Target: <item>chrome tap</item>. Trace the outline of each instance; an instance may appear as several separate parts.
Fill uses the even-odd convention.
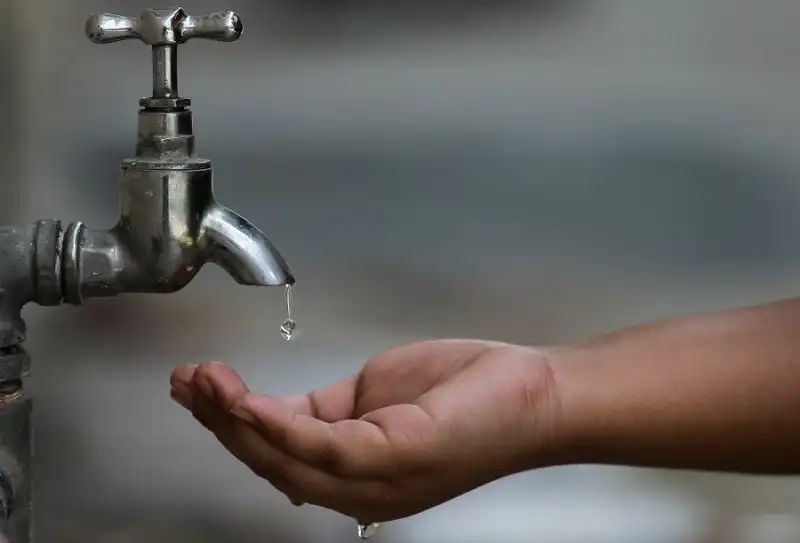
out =
[[[285,260],[264,234],[248,221],[214,200],[211,162],[196,155],[189,99],[178,96],[177,47],[194,37],[227,42],[238,40],[243,30],[239,16],[230,11],[191,17],[181,8],[166,10],[146,10],[136,18],[107,14],[92,15],[86,23],[86,34],[92,42],[102,44],[135,38],[152,47],[153,95],[140,100],[135,157],[122,161],[120,184],[120,220],[109,230],[91,230],[79,221],[62,228],[62,222],[47,218],[27,225],[0,227],[0,540],[9,543],[31,543],[32,534],[31,477],[31,400],[24,391],[23,380],[29,373],[30,359],[21,345],[25,338],[25,324],[21,317],[22,307],[31,301],[47,307],[67,303],[80,306],[86,299],[129,293],[172,293],[184,288],[207,261],[221,265],[239,284],[261,286],[291,285],[296,281]]]
[[[78,303],[85,297],[113,295],[124,292],[173,292],[183,288],[207,261],[218,263],[240,284],[265,286],[291,284],[295,281],[285,261],[266,236],[245,219],[216,202],[213,195],[211,162],[196,155],[190,100],[178,96],[178,46],[195,37],[228,42],[237,40],[243,31],[239,15],[229,11],[193,17],[180,8],[171,10],[146,10],[137,18],[106,14],[94,15],[86,22],[86,34],[93,43],[106,44],[128,39],[137,39],[152,47],[153,77],[152,96],[140,100],[136,157],[123,160],[121,180],[121,215],[119,223],[109,231],[91,231],[78,222],[67,228],[64,238],[65,299],[71,303]]]

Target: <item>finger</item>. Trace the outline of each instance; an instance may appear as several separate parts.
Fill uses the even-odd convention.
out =
[[[203,389],[208,391],[210,399],[218,404],[221,410],[226,414],[240,398],[249,392],[247,387],[237,373],[229,367],[219,363],[212,362],[203,364],[196,368],[193,379],[202,383]]]
[[[217,363],[207,363],[197,366],[185,366],[177,369],[171,380],[173,384],[172,396],[192,411],[193,416],[206,428],[213,433],[219,442],[235,457],[257,475],[265,479],[288,497],[294,505],[302,505],[304,500],[313,499],[331,505],[324,496],[339,491],[331,489],[321,496],[309,493],[305,486],[319,487],[318,492],[326,492],[321,482],[291,466],[295,460],[271,447],[252,426],[229,414],[229,406],[239,397],[247,393],[247,388],[238,376],[232,369]],[[302,499],[297,498],[296,484],[306,493]],[[189,402],[183,396],[184,390],[188,390]],[[304,486],[301,481],[308,481]]]
[[[192,384],[190,410],[195,419],[203,426],[210,431],[217,433],[220,426],[219,424],[221,411],[218,406],[205,391],[200,385],[201,378],[194,378]]]
[[[352,481],[347,481],[326,473],[287,454],[268,443],[257,429],[244,421],[238,420],[232,425],[233,431],[220,437],[227,449],[257,475],[267,481],[279,491],[286,495],[296,505],[301,505],[305,502],[343,512],[353,501],[362,501],[367,493],[373,498],[379,495],[374,489],[370,491],[364,483],[357,485]]]
[[[222,410],[219,404],[211,401],[204,394],[198,393],[196,404],[193,411],[197,419],[210,430],[225,448],[257,475],[266,480],[274,487],[288,497],[293,504],[298,505],[309,503],[346,513],[350,512],[352,503],[368,503],[385,495],[385,491],[373,483],[363,483],[359,486],[354,485],[353,481],[344,480],[307,464],[275,447],[266,441],[261,432],[252,425]]]
[[[358,375],[355,375],[309,394],[284,396],[275,398],[294,412],[314,417],[327,422],[334,422],[352,417],[354,410]],[[181,366],[174,371],[171,380],[173,388],[181,389],[181,385],[191,383],[196,373],[202,373],[205,389],[215,401],[219,401],[229,410],[242,393],[248,392],[247,387],[236,372],[228,366],[215,362],[210,362],[206,364]]]
[[[192,379],[194,373],[198,365],[185,365],[175,369],[170,378],[170,386],[171,384],[170,396],[174,401],[188,410],[191,410],[193,390]]]
[[[227,411],[237,397],[247,392],[247,388],[236,372],[225,365],[215,362],[210,362],[199,365],[187,365],[176,368],[171,376],[170,382],[172,387],[171,395],[174,400],[188,409],[191,409],[192,396],[194,389],[198,387],[206,393],[212,401],[223,401],[223,408]],[[195,380],[200,379],[202,383]]]
[[[296,413],[316,418],[325,422],[335,422],[353,417],[355,409],[358,375],[354,375],[326,387],[304,395],[283,396],[276,399]]]
[[[354,481],[340,478],[328,473],[293,456],[266,441],[262,431],[230,413],[222,406],[246,392],[246,387],[232,370],[220,364],[203,364],[197,368],[193,375],[194,399],[192,411],[196,419],[213,433],[223,446],[256,474],[266,480],[296,504],[309,503],[339,511],[347,514],[353,510],[350,504],[367,503],[385,497],[386,491],[379,483],[364,481],[356,485]],[[291,412],[283,402],[277,401],[278,405],[291,416]]]
[[[388,406],[410,403],[452,376],[455,371],[470,364],[493,345],[487,342],[474,340],[431,340],[399,346],[372,357],[365,365],[357,405],[355,409],[355,418]]]
[[[246,394],[248,390],[231,369],[218,364],[209,363],[198,366],[192,377],[193,399],[191,410],[195,418],[207,429],[212,432],[220,443],[234,456],[254,471],[259,471],[261,460],[266,445],[256,431],[229,413],[229,409],[224,406],[238,396]]]
[[[233,371],[219,363],[209,362],[197,366],[192,373],[190,388],[192,413],[201,424],[213,432],[220,433],[225,431],[225,427],[230,420],[228,413],[228,408],[222,405],[227,401],[236,401],[232,398],[246,394],[247,390],[244,384]]]
[[[380,479],[384,478],[386,466],[391,464],[391,448],[382,430],[377,426],[366,421],[348,420],[330,423],[305,415],[293,412],[278,400],[257,394],[248,394],[232,409],[232,413],[253,424],[260,432],[267,442],[294,458],[330,473],[347,478]]]
[[[192,410],[193,395],[191,389],[181,385],[171,387],[170,395],[173,400],[174,401],[186,409],[190,411]]]
[[[303,473],[300,463],[266,443],[261,435],[250,425],[229,413],[232,406],[248,392],[247,387],[232,369],[221,364],[212,362],[199,365],[193,375],[192,383],[196,387],[194,413],[197,419],[212,432],[226,449],[260,476],[268,480],[281,491],[288,495],[296,495],[293,480],[300,479],[316,485],[323,484],[313,472]],[[307,466],[306,471],[313,469]]]
[[[197,364],[193,364],[189,365],[183,365],[174,369],[170,377],[170,382],[171,386],[181,385],[188,386],[190,385],[194,374],[198,366]]]

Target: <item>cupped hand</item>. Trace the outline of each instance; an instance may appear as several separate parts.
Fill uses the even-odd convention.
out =
[[[191,412],[236,457],[295,503],[311,503],[356,518],[360,523],[383,522],[416,514],[503,476],[541,465],[540,458],[545,455],[558,409],[552,367],[545,352],[513,345],[469,340],[440,340],[412,344],[390,350],[371,359],[357,375],[306,395],[275,397],[250,392],[234,370],[216,363],[178,367],[171,376],[172,397]]]

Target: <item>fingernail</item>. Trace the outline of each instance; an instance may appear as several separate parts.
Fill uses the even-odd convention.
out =
[[[191,395],[187,389],[179,385],[180,386],[174,386],[171,388],[170,395],[173,400],[180,405],[186,409],[191,409]]]

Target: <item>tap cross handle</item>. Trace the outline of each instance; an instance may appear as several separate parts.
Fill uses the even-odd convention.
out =
[[[93,15],[87,20],[85,30],[87,36],[93,43],[104,44],[131,39],[137,39],[152,47],[153,59],[153,93],[151,98],[142,100],[143,105],[168,107],[179,105],[178,88],[177,45],[182,44],[193,38],[201,38],[224,42],[235,42],[242,34],[242,23],[239,15],[231,11],[226,11],[196,16],[188,15],[181,7],[173,9],[147,9],[137,17],[131,17],[106,13]]]
[[[87,21],[85,29],[87,37],[96,44],[105,44],[130,39],[138,39],[150,46],[172,46],[184,43],[193,38],[201,38],[224,42],[236,41],[242,34],[242,25],[240,17],[232,11],[225,11],[195,16],[187,14],[181,7],[173,9],[146,9],[139,16],[135,17],[104,13],[92,15]]]

